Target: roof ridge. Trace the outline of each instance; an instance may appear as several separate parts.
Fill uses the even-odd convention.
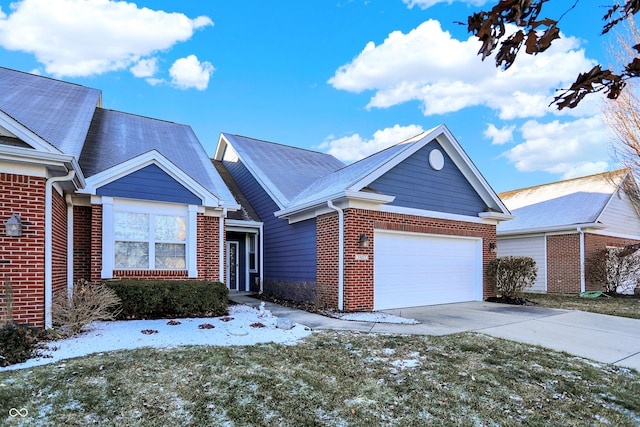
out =
[[[265,140],[247,136],[230,133],[222,132],[222,134],[246,139],[269,144],[280,146],[285,148],[305,151],[311,153],[324,155],[333,157],[337,159],[336,157],[330,154],[319,151],[301,147],[270,141]]]
[[[627,172],[629,168],[624,168],[612,171],[608,171],[594,174],[562,180],[541,184],[505,191],[498,194],[500,198],[528,190],[536,189],[556,185],[568,183],[589,178],[593,178],[599,176],[622,174],[622,172]]]
[[[59,79],[43,75],[10,68],[6,67],[0,66],[0,68],[12,72],[14,72],[34,77],[51,80],[57,82],[80,87],[82,88],[96,90],[102,92],[102,90],[93,87],[87,86],[77,83]]]
[[[186,126],[190,127],[190,125],[185,124],[176,122],[169,120],[152,117],[139,114],[117,110],[98,107],[95,109],[97,109],[108,112],[112,112],[140,118],[145,119],[168,123],[168,124],[172,124],[182,126]]]

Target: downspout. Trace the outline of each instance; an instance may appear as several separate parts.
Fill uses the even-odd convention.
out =
[[[259,295],[263,294],[264,262],[264,240],[263,223],[260,223],[259,230],[259,259],[258,257],[259,263],[259,284],[260,282]]]
[[[74,282],[74,225],[72,196],[68,194],[66,195],[67,215],[67,290],[68,298],[71,299],[72,297]]]
[[[50,329],[52,326],[52,301],[53,297],[52,286],[53,280],[52,276],[53,272],[52,245],[53,241],[52,230],[53,219],[52,214],[53,185],[58,182],[69,181],[75,177],[75,171],[72,170],[65,176],[54,177],[47,179],[45,186],[45,270],[44,274],[45,300],[45,329]]]
[[[580,250],[580,272],[581,288],[581,292],[586,292],[585,273],[585,240],[584,233],[581,227],[578,227],[577,230],[579,234],[580,242],[579,240]]]
[[[219,280],[221,283],[225,283],[225,246],[225,234],[224,230],[225,220],[227,216],[227,208],[223,206],[223,213],[220,218],[219,225]]]
[[[341,311],[343,310],[344,288],[344,220],[344,214],[343,210],[334,205],[332,201],[328,199],[328,207],[338,212],[339,224],[339,241],[338,252],[339,250],[338,259],[339,263],[338,270],[339,277],[338,278],[338,310]]]

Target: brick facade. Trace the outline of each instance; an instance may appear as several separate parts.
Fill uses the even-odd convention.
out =
[[[496,242],[496,229],[494,225],[429,218],[418,216],[380,212],[350,208],[344,210],[344,270],[343,311],[372,311],[374,306],[374,230],[390,230],[419,233],[483,238],[483,298],[495,295],[495,292],[489,284],[485,275],[487,263],[497,256],[489,250],[489,242]],[[338,308],[338,282],[339,278],[338,251],[339,226],[337,213],[331,213],[317,217],[317,281],[319,302],[323,306],[334,309]],[[359,235],[363,233],[368,237],[370,243],[368,248],[358,248]],[[355,260],[355,254],[367,255],[367,259]]]
[[[13,289],[13,320],[20,323],[29,323],[35,326],[44,326],[44,294],[45,264],[44,252],[45,198],[45,178],[4,173],[0,173],[0,215],[2,230],[0,234],[0,261],[0,281],[4,294],[6,283],[10,282]],[[14,213],[20,214],[23,225],[23,233],[21,237],[6,237],[4,230],[4,222]],[[6,302],[2,299],[3,318],[6,314]]]
[[[573,234],[555,235],[547,236],[547,293],[561,293],[576,294],[581,292],[580,238],[578,233]],[[621,247],[632,244],[639,243],[640,241],[632,239],[587,233],[584,233],[584,250],[585,264],[589,262],[590,257],[604,247]],[[593,283],[585,272],[585,291],[603,291],[603,286],[599,283]]]

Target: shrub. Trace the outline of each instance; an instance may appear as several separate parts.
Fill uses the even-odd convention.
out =
[[[37,355],[39,333],[37,329],[11,323],[0,327],[0,367],[3,367],[18,363],[21,363]]]
[[[518,257],[509,256],[497,258],[489,262],[487,273],[489,281],[495,286],[497,294],[507,298],[513,298],[520,297],[525,288],[531,287],[535,282],[537,275],[537,269],[535,260],[530,257]]]
[[[585,264],[585,272],[590,283],[597,285],[601,285],[606,293],[630,293],[637,285],[640,275],[640,263],[638,250],[631,246],[621,247],[602,248],[589,257]]]
[[[317,305],[318,301],[317,292],[317,287],[315,282],[295,282],[272,279],[266,279],[263,283],[263,294],[268,297],[278,299],[308,303],[312,305]]]
[[[105,282],[105,285],[114,290],[122,302],[122,312],[118,315],[118,319],[139,319],[197,317],[222,316],[227,312],[228,304],[228,291],[225,285],[219,282],[176,280],[167,281],[163,280],[123,280]]]
[[[64,335],[74,335],[80,332],[85,326],[94,321],[101,320],[115,320],[120,310],[121,303],[120,299],[113,290],[99,283],[91,283],[85,280],[81,279],[74,286],[71,299],[61,292],[55,297],[52,303],[52,320],[57,331]]]

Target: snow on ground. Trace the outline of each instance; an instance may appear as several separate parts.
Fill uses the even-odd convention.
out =
[[[31,359],[23,363],[0,368],[0,371],[27,368],[57,362],[61,360],[101,352],[149,347],[159,347],[163,348],[187,345],[211,345],[216,346],[249,345],[260,343],[273,342],[285,344],[292,344],[312,333],[311,329],[297,323],[291,330],[276,328],[278,319],[267,310],[262,311],[243,305],[231,305],[229,309],[229,315],[215,318],[197,318],[95,322],[86,327],[87,331],[73,337],[47,343],[49,349],[40,351],[43,356]]]
[[[377,312],[355,312],[353,313],[330,313],[331,316],[342,320],[355,321],[382,323],[411,324],[419,324],[418,320],[405,318],[385,313]]]

